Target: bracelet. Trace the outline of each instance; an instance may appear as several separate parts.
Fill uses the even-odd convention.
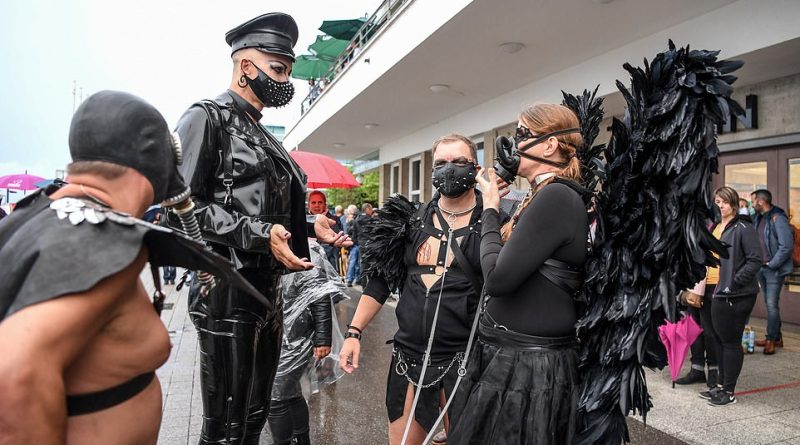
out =
[[[359,341],[361,341],[361,339],[362,335],[359,333],[350,332],[346,332],[344,335],[345,340],[346,339],[350,338],[354,338]]]
[[[356,331],[360,334],[364,333],[363,332],[362,329],[359,328],[355,326],[351,325],[347,325],[347,329],[352,329]]]

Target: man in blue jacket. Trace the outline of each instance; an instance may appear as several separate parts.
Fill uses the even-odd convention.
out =
[[[754,222],[758,233],[764,260],[764,264],[758,274],[759,283],[764,296],[767,309],[768,321],[766,339],[757,341],[755,345],[764,347],[764,354],[774,354],[775,348],[783,346],[779,305],[779,299],[784,277],[792,272],[793,268],[792,258],[793,242],[793,234],[786,213],[780,208],[772,205],[772,195],[767,189],[759,189],[750,194],[753,206],[757,213]]]

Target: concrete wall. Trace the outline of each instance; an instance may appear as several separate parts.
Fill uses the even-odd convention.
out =
[[[628,79],[629,75],[622,69],[621,64],[627,60],[639,65],[644,56],[650,57],[665,48],[665,43],[669,38],[678,37],[677,45],[691,43],[693,47],[716,48],[722,51],[723,57],[732,58],[800,37],[800,28],[794,19],[800,14],[800,1],[769,1],[770,8],[756,1],[743,0],[705,14],[603,54],[471,108],[460,112],[409,135],[380,147],[380,159],[383,164],[408,156],[419,151],[417,147],[456,129],[465,134],[477,134],[515,120],[518,112],[524,104],[536,101],[561,102],[561,90],[576,91],[600,84],[598,95],[603,96],[617,93],[615,81],[619,79]]]
[[[433,194],[432,179],[432,152],[429,150],[425,150],[422,155],[422,159],[421,178],[422,182],[421,199],[426,202],[430,200]]]
[[[723,134],[718,137],[718,143],[724,143],[800,132],[800,74],[793,75],[735,89],[733,97],[744,107],[746,95],[754,94],[758,96],[758,129],[745,129],[739,121],[736,132]]]

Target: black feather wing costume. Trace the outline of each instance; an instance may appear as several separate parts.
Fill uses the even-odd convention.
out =
[[[645,416],[652,405],[647,389],[643,367],[662,369],[666,362],[666,351],[658,339],[657,328],[666,319],[675,320],[675,295],[682,289],[691,287],[705,275],[705,266],[717,263],[711,252],[722,253],[723,247],[706,229],[706,220],[712,217],[711,175],[717,171],[716,127],[732,112],[741,114],[741,107],[730,97],[735,76],[730,75],[743,63],[717,60],[718,51],[679,49],[670,41],[668,50],[659,54],[642,68],[623,65],[632,77],[630,90],[616,82],[627,103],[627,110],[623,120],[613,119],[611,139],[605,153],[605,176],[601,190],[595,197],[595,209],[598,213],[595,244],[588,258],[583,312],[577,326],[580,343],[581,382],[577,444],[618,444],[629,439],[625,417],[632,412]]]
[[[605,144],[593,145],[599,133],[604,114],[602,106],[603,99],[597,97],[598,85],[592,93],[585,89],[579,97],[562,91],[564,99],[562,104],[572,110],[578,118],[580,125],[580,133],[584,144],[577,149],[577,156],[581,165],[581,185],[592,197],[601,181],[605,179],[604,164],[601,157],[606,147]]]
[[[378,216],[367,221],[363,228],[366,240],[361,249],[361,256],[363,267],[363,274],[368,280],[375,277],[379,277],[385,281],[390,291],[401,290],[406,278],[406,267],[404,261],[404,253],[412,219],[418,208],[402,195],[397,194],[389,198],[378,212]]]

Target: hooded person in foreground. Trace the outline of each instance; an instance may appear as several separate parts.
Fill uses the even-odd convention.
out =
[[[174,265],[203,270],[242,288],[252,298],[263,298],[226,261],[185,236],[138,219],[152,205],[186,190],[175,165],[179,160],[179,143],[158,111],[140,98],[123,92],[103,91],[89,97],[75,112],[68,141],[73,162],[68,166],[69,183],[52,185],[21,200],[13,214],[0,223],[0,348],[0,442],[8,444],[155,444],[161,419],[161,389],[154,371],[167,360],[171,348],[168,334],[139,277],[148,260],[152,267]]]

